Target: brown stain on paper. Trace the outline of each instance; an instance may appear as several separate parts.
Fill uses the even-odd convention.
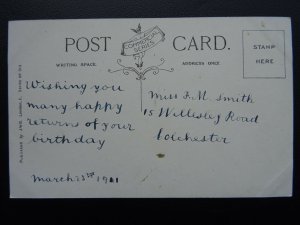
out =
[[[164,158],[165,156],[165,154],[159,153],[155,155],[159,158]]]

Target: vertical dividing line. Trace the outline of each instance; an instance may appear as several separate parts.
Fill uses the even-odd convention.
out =
[[[143,102],[142,97],[143,99],[142,85],[142,79],[140,79],[140,99],[141,103],[140,101],[141,105],[141,113],[143,110]]]

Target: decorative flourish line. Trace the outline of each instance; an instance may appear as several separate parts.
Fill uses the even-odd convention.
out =
[[[160,59],[161,63],[155,66],[151,66],[147,68],[142,71],[141,72],[136,69],[133,67],[128,67],[123,65],[121,59],[117,59],[117,64],[122,68],[115,70],[108,69],[108,72],[111,73],[115,73],[121,71],[124,75],[128,75],[133,72],[134,73],[137,75],[136,80],[139,80],[140,82],[140,98],[141,104],[140,102],[141,111],[142,113],[143,107],[143,100],[142,95],[143,97],[142,81],[146,79],[145,75],[149,72],[151,71],[153,75],[157,75],[162,69],[162,71],[173,72],[174,70],[174,68],[167,69],[163,68],[159,68],[164,64],[165,61],[164,58],[162,58]]]
[[[174,70],[174,68],[170,68],[169,70],[167,69],[159,69],[161,70],[169,72],[173,72]]]
[[[137,75],[136,79],[139,80],[144,80],[146,79],[145,76],[149,71],[153,71],[152,72],[153,75],[157,75],[160,71],[161,70],[169,72],[173,72],[174,70],[174,68],[167,69],[161,68],[159,68],[160,66],[164,64],[165,60],[162,58],[160,59],[161,63],[155,66],[151,66],[142,71],[141,72],[136,69],[133,67],[128,67],[121,64],[122,60],[120,59],[117,60],[117,64],[122,67],[122,68],[115,70],[108,69],[108,72],[113,73],[121,71],[125,75],[129,75],[131,71]]]

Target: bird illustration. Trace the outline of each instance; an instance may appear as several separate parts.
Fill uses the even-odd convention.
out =
[[[141,32],[141,26],[139,23],[137,29],[130,29],[133,31],[138,34],[142,33]]]

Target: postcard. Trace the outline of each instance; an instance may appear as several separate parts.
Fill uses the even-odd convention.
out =
[[[45,20],[9,21],[8,64],[10,198],[194,198],[271,197],[292,196],[293,178],[293,86],[291,25],[290,18],[276,17],[228,17],[224,18],[160,18]]]

